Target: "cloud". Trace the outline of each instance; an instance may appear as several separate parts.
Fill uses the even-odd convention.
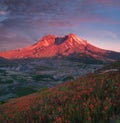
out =
[[[31,38],[35,40],[38,39],[39,35],[42,36],[45,34],[51,33],[56,34],[62,34],[66,33],[70,31],[73,32],[81,33],[86,27],[86,31],[82,33],[91,33],[91,30],[95,31],[96,33],[97,34],[92,36],[103,37],[108,37],[113,39],[117,38],[118,35],[113,32],[115,31],[109,31],[108,29],[115,26],[120,24],[120,19],[119,15],[120,11],[119,12],[120,6],[120,0],[74,0],[76,1],[70,0],[18,0],[3,0],[2,4],[0,0],[0,28],[0,33],[5,37],[4,40],[12,42],[12,39],[16,40],[14,33],[17,33],[17,35],[23,36],[22,40],[27,39],[29,38],[24,35],[30,35]],[[5,30],[3,33],[3,28],[12,29],[17,31],[12,32],[13,34],[8,33],[12,30]],[[102,30],[97,32],[96,30],[100,29],[100,26],[105,26],[103,32]],[[17,32],[23,32],[22,34]],[[1,40],[0,43],[1,45]]]
[[[31,44],[32,44],[32,42],[33,40],[31,36],[26,34],[25,33],[20,31],[21,30],[17,30],[5,28],[0,28],[0,51],[13,49],[20,48],[27,46]]]
[[[103,5],[109,6],[110,7],[114,7],[112,6],[117,7],[119,8],[120,4],[120,1],[118,0],[97,0],[97,2]]]
[[[0,15],[6,15],[8,12],[1,10],[0,13]]]
[[[118,37],[117,33],[107,30],[97,30],[95,33],[96,36],[101,38],[106,39],[106,38],[109,39],[117,39]]]
[[[113,18],[111,18],[109,17],[107,12],[103,10],[107,9],[110,10],[113,8],[109,8],[109,6],[116,7],[120,5],[120,4],[119,0],[113,1],[115,0],[75,0],[77,1],[69,0],[62,0],[58,1],[54,0],[16,0],[5,0],[4,5],[8,6],[7,7],[7,12],[8,10],[10,15],[9,17],[11,18],[16,17],[16,18],[20,17],[21,18],[25,16],[26,17],[30,17],[30,19],[34,19],[36,21],[35,19],[43,20],[46,22],[50,21],[53,19],[55,20],[56,18],[56,21],[55,25],[63,25],[66,24],[61,21],[57,21],[56,17],[57,18],[63,19],[63,22],[66,18],[68,24],[65,25],[67,25],[71,24],[71,21],[77,21],[77,19],[78,17],[80,21],[84,20],[83,21],[97,22],[100,21],[105,23],[118,23],[118,20]],[[6,14],[3,12],[1,12],[1,14]]]
[[[7,19],[8,17],[7,18],[8,12],[4,10],[0,10],[0,22],[2,22],[2,21]]]
[[[117,34],[113,32],[109,31],[103,31],[104,35],[109,37],[112,38],[117,38]]]

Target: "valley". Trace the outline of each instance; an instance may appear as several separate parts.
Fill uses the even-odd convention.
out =
[[[0,62],[0,100],[1,102],[6,101],[11,98],[19,97],[22,96],[27,95],[31,93],[39,91],[46,88],[50,88],[61,83],[74,80],[80,77],[89,73],[92,73],[103,66],[103,64],[88,64],[82,63],[78,61],[71,61],[67,59],[59,59],[53,58],[49,59],[45,58],[47,59],[32,59],[16,60],[12,60],[8,62]]]

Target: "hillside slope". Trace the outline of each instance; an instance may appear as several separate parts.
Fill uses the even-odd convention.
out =
[[[0,105],[0,123],[54,123],[109,123],[113,122],[118,123],[120,122],[119,118],[120,110],[120,75],[119,71],[115,71],[117,72],[109,72],[102,74],[90,74],[75,81],[71,82],[67,82],[65,83],[50,89],[41,91],[37,93],[31,95],[16,99],[13,99],[8,102],[4,104]]]

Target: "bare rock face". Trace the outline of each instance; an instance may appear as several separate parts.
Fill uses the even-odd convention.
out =
[[[15,59],[32,58],[43,58],[56,57],[60,55],[66,57],[71,55],[76,56],[76,55],[73,54],[77,54],[77,58],[78,57],[85,56],[94,58],[99,60],[106,61],[119,60],[120,58],[120,53],[106,50],[101,49],[97,47],[96,47],[89,43],[85,40],[79,37],[74,34],[70,34],[63,37],[57,37],[53,35],[49,35],[45,36],[39,41],[35,44],[25,48],[21,49],[13,50],[4,52],[0,52],[0,56],[4,58],[11,59]]]

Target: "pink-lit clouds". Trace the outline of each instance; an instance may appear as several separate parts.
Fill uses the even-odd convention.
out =
[[[1,10],[0,13],[0,15],[6,15],[8,13],[5,11]]]
[[[70,0],[62,0],[58,1],[54,0],[1,0],[0,3],[0,50],[3,49],[7,49],[6,47],[8,47],[8,49],[14,48],[16,48],[18,43],[17,38],[20,38],[19,42],[23,42],[20,44],[25,44],[30,43],[32,44],[38,41],[39,39],[40,38],[46,34],[50,34],[51,33],[57,35],[65,35],[69,33],[75,33],[80,36],[88,40],[92,40],[93,38],[93,43],[96,39],[96,44],[99,39],[100,39],[104,46],[104,48],[108,48],[107,43],[106,45],[105,41],[111,42],[112,46],[114,46],[115,47],[111,49],[117,49],[118,51],[117,45],[114,45],[114,43],[119,44],[120,35],[117,33],[120,32],[120,15],[119,17],[120,9],[120,1],[118,0],[74,0],[76,1]],[[14,35],[15,32],[17,36],[12,36]],[[9,47],[5,45],[7,44],[6,43],[10,46]],[[4,28],[4,33],[3,31]],[[21,38],[18,37],[23,37]]]

